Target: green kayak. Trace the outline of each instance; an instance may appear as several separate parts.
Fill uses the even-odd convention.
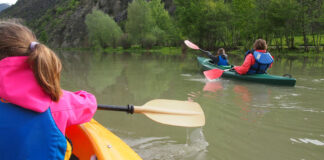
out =
[[[222,77],[231,78],[235,79],[248,81],[260,83],[269,84],[279,85],[288,86],[294,86],[296,82],[296,79],[287,77],[274,75],[266,74],[261,74],[245,75],[241,75],[237,73],[234,71],[225,71],[224,73],[223,71]],[[198,63],[201,67],[204,70],[208,70],[218,68],[216,69],[221,69],[223,70],[231,68],[231,66],[218,66],[212,63],[211,59],[202,57],[197,57]]]

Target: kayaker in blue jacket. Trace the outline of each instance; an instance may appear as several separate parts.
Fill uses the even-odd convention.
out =
[[[229,65],[228,61],[228,57],[226,53],[225,52],[224,48],[219,48],[217,52],[217,55],[216,56],[211,54],[210,52],[207,52],[208,57],[211,59],[212,59],[213,63],[219,65],[219,66],[222,65]]]

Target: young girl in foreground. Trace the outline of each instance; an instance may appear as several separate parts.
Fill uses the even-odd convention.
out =
[[[0,21],[0,119],[0,159],[68,159],[71,155],[70,150],[70,146],[64,137],[66,128],[69,126],[84,123],[90,121],[96,111],[97,105],[95,96],[84,91],[73,92],[62,90],[60,86],[60,82],[61,62],[54,52],[43,44],[39,43],[33,33],[26,27],[16,23],[4,21]]]

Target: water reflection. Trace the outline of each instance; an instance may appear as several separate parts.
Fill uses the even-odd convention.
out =
[[[222,82],[220,81],[214,81],[212,82],[207,82],[204,87],[203,90],[203,91],[207,91],[217,93],[219,91],[221,91],[225,88],[222,86]]]
[[[240,98],[235,98],[234,100],[237,106],[239,106],[241,109],[241,114],[242,114],[240,118],[243,120],[251,120],[251,117],[254,115],[250,108],[251,102],[251,97],[250,93],[246,87],[245,86],[235,85],[233,89],[234,93]],[[252,122],[255,122],[255,118],[253,118]]]
[[[202,89],[202,91],[191,91],[188,95],[188,101],[195,101],[201,97],[205,97],[209,99],[220,99],[225,98],[229,101],[232,101],[236,106],[240,108],[240,119],[245,120],[251,122],[255,122],[259,119],[263,117],[268,111],[267,107],[271,106],[270,102],[271,98],[271,90],[269,89],[264,90],[264,88],[254,88],[255,87],[250,88],[246,86],[235,83],[231,83],[230,81],[222,80],[216,80],[210,81],[206,80],[202,80],[205,84]],[[232,91],[231,95],[225,95],[224,92],[229,92]],[[249,90],[254,89],[253,93]],[[221,103],[218,105],[222,105]]]
[[[263,90],[252,95],[252,93],[256,93],[257,92],[250,92],[248,87],[240,85],[235,85],[233,89],[234,93],[240,98],[236,98],[234,101],[238,107],[239,106],[241,109],[240,113],[241,111],[242,116],[240,117],[242,120],[246,120],[252,122],[256,122],[256,121],[264,116],[264,114],[268,112],[265,106],[269,103],[271,95],[271,90]],[[253,105],[254,101],[258,103]]]
[[[141,105],[150,100],[159,98],[183,100],[190,100],[200,103],[205,113],[207,125],[202,128],[188,129],[163,125],[152,121],[141,114],[131,115],[120,112],[98,111],[95,116],[97,120],[130,145],[144,159],[186,159],[191,160],[238,159],[242,160],[261,159],[320,159],[324,156],[322,149],[324,141],[323,128],[323,112],[324,71],[323,58],[315,60],[311,58],[305,59],[301,58],[295,59],[277,58],[274,67],[270,70],[271,74],[281,75],[288,73],[297,79],[296,87],[283,87],[249,83],[221,78],[215,81],[207,81],[196,66],[196,56],[165,56],[149,54],[104,54],[92,52],[72,52],[59,53],[63,63],[62,84],[63,88],[70,90],[86,90],[95,94],[99,103],[114,105],[125,105],[129,103],[136,105]]]

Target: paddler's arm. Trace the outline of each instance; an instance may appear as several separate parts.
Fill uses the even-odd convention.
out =
[[[252,54],[248,54],[243,63],[241,66],[235,66],[234,68],[236,72],[242,75],[242,74],[246,74],[249,70],[251,66],[255,63],[255,60]]]
[[[272,67],[273,63],[274,62],[272,62],[269,67],[269,69]],[[271,55],[273,59],[274,61],[274,56]]]
[[[75,120],[75,121],[71,123],[79,123],[79,124],[87,122],[91,120],[97,109],[97,102],[95,96],[92,94],[82,90],[80,91],[74,92],[70,92],[70,101],[71,105]]]
[[[58,127],[62,132],[64,134],[67,127],[72,125],[81,124],[90,121],[93,116],[95,113],[97,108],[97,104],[95,96],[85,91],[70,92],[70,91],[63,90],[63,94],[59,101],[60,102],[55,102],[50,105],[52,115]]]
[[[207,54],[210,59],[212,59],[213,63],[216,64],[218,63],[219,59],[219,57],[217,56],[212,55],[208,50],[207,52],[204,53],[208,53]]]

